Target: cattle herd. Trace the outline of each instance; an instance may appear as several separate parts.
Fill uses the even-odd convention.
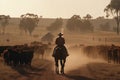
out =
[[[42,55],[42,59],[44,54],[45,52],[45,51],[49,50],[48,52],[50,53],[50,49],[51,51],[52,49],[50,46],[49,48],[50,44],[45,44],[38,42],[32,42],[30,45],[26,44],[22,45],[8,46],[0,46],[0,57],[2,57],[4,61],[5,64],[12,66],[26,65],[31,66],[32,61],[35,53],[37,53],[41,55]],[[100,45],[98,46],[87,46],[83,45],[78,47],[84,52],[82,53],[90,57],[95,58],[101,57],[106,60],[109,62],[107,63],[115,63],[120,64],[120,46],[111,45],[111,46]]]
[[[0,46],[0,57],[2,57],[4,61],[5,64],[16,67],[17,66],[21,65],[24,66],[31,66],[31,63],[34,56],[34,52],[35,54],[36,52],[42,55],[45,53],[45,49],[49,48],[48,47],[48,44],[46,44],[38,43],[40,44],[36,43],[38,44],[34,43],[29,44],[31,45],[26,44],[22,45],[8,46]]]
[[[101,45],[97,46],[90,46],[82,47],[83,53],[88,56],[94,58],[102,57],[104,59],[108,61],[108,63],[113,63],[111,62],[115,63],[120,64],[120,46],[116,46],[112,44],[111,46],[107,46],[103,45],[99,46]]]

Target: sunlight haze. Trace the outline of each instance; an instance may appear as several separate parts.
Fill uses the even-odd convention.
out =
[[[89,13],[90,14],[95,18],[99,16],[105,16],[104,9],[108,4],[109,4],[110,0],[0,0],[0,14],[11,15],[9,16],[16,17],[20,17],[21,14],[30,13],[34,13],[47,18],[57,18],[55,17],[69,18],[73,15],[76,14],[81,16],[82,17]]]

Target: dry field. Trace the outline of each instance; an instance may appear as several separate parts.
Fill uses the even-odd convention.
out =
[[[79,48],[79,50],[70,49],[72,50],[69,50],[70,55],[67,59],[65,69],[65,75],[63,75],[59,74],[59,75],[55,73],[54,68],[54,61],[50,54],[45,54],[45,58],[43,60],[38,57],[38,55],[34,55],[34,57],[32,63],[32,68],[26,67],[22,67],[22,69],[19,65],[19,67],[11,67],[3,64],[2,58],[0,58],[0,80],[120,80],[120,65],[118,64],[108,64],[107,61],[103,60],[99,58],[95,59],[89,58],[82,54],[82,52]]]
[[[64,30],[64,36],[66,40],[66,44],[67,46],[76,45],[82,44],[87,45],[109,45],[113,44],[120,45],[120,37],[118,34],[117,36],[115,32],[111,32],[99,31],[95,30],[94,33],[78,33],[68,32],[65,28]],[[45,26],[41,27],[38,26],[33,32],[32,36],[29,36],[28,32],[26,35],[24,31],[21,32],[18,27],[17,25],[8,25],[6,28],[6,34],[4,35],[0,35],[0,45],[13,45],[20,44],[29,43],[33,41],[40,41],[41,37],[48,33],[48,31],[47,31]],[[54,40],[57,36],[57,34],[60,32],[50,32],[55,36]],[[9,39],[10,41],[8,42],[5,40]],[[38,37],[35,37],[36,36]],[[54,45],[54,42],[53,43]]]
[[[82,54],[81,50],[68,49],[70,55],[67,60],[65,69],[66,75],[56,75],[54,72],[54,62],[52,56],[51,58],[51,53],[47,53],[44,60],[40,59],[35,55],[33,60],[32,63],[32,69],[26,68],[19,68],[21,67],[15,68],[4,65],[4,64],[1,57],[0,59],[0,80],[120,80],[120,65],[118,64],[109,64],[105,61],[101,59],[93,59],[89,58]],[[66,44],[67,48],[68,48],[72,46],[86,45],[84,46],[91,45],[109,45],[113,44],[120,45],[120,36],[116,35],[116,33],[110,32],[106,32],[96,31],[93,33],[81,33],[77,34],[68,32],[65,30],[64,31],[64,36],[66,40]],[[40,38],[48,32],[45,28],[43,28],[37,27],[33,33],[32,37],[31,35],[30,37],[29,34],[25,34],[23,31],[21,36],[20,31],[16,26],[14,26],[10,25],[10,26],[6,28],[6,34],[4,35],[0,35],[0,45],[16,45],[21,44],[28,43],[28,44],[33,41],[40,41]],[[56,39],[57,35],[60,32],[57,32],[52,34],[56,35],[55,36]],[[38,35],[38,37],[34,37],[34,35]],[[8,38],[11,41],[7,41]],[[106,37],[106,42],[105,40]],[[54,45],[54,42],[53,43]]]

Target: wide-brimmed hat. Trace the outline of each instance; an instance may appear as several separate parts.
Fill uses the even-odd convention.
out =
[[[59,32],[58,36],[62,36],[64,34],[60,33]]]

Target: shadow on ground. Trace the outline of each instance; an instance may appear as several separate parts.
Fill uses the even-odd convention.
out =
[[[29,67],[11,67],[12,69],[16,71],[21,75],[29,77],[29,75],[36,75],[40,76],[41,75],[40,71],[41,72],[45,70],[44,68],[40,68],[32,66],[31,68]]]
[[[102,63],[94,62],[92,63],[86,64],[86,66],[83,66],[73,70],[70,71],[64,76],[74,80],[120,80],[120,64],[112,64],[104,63],[100,62]]]
[[[75,75],[65,75],[65,77],[75,80],[94,80],[96,79],[92,79],[87,77]]]

